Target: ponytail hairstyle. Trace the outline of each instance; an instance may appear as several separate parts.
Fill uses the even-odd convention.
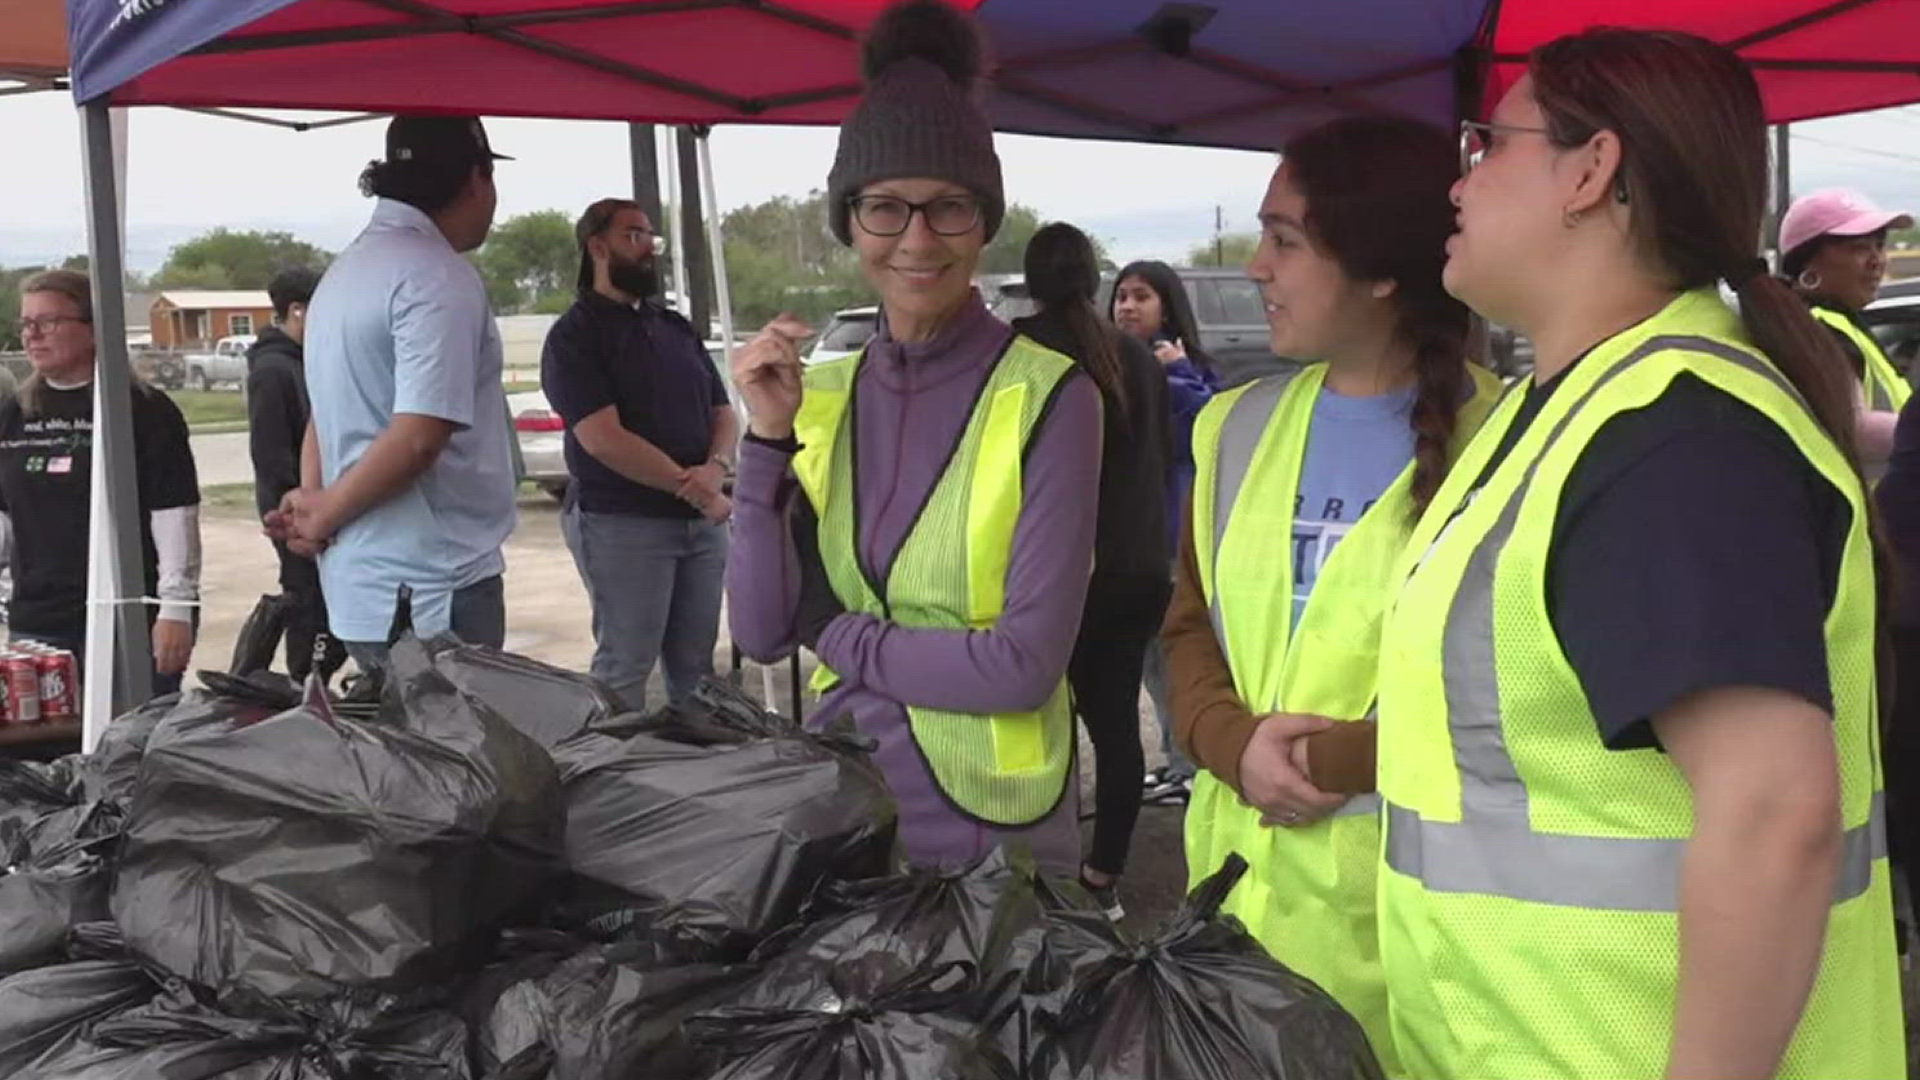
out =
[[[1282,156],[1289,178],[1306,202],[1305,228],[1317,247],[1334,258],[1348,277],[1360,281],[1394,281],[1391,302],[1398,314],[1397,336],[1414,349],[1417,392],[1409,420],[1416,437],[1412,491],[1415,518],[1425,511],[1446,476],[1460,409],[1472,395],[1466,366],[1470,313],[1442,284],[1446,239],[1455,231],[1455,210],[1448,194],[1459,173],[1457,142],[1439,127],[1411,119],[1367,116],[1336,120],[1300,134],[1284,147]]]
[[[1087,371],[1117,416],[1125,416],[1126,394],[1116,341],[1117,331],[1101,317],[1093,301],[1099,285],[1099,267],[1095,249],[1086,234],[1071,224],[1056,222],[1044,226],[1032,236],[1024,255],[1024,277],[1030,295],[1044,311],[1061,313],[1075,341],[1074,359]]]
[[[1730,48],[1681,32],[1595,28],[1542,45],[1529,56],[1529,69],[1551,142],[1562,149],[1583,146],[1601,129],[1615,132],[1623,149],[1613,197],[1632,206],[1633,239],[1649,262],[1666,270],[1672,286],[1691,291],[1725,280],[1737,292],[1742,320],[1752,342],[1796,388],[1815,420],[1859,472],[1853,438],[1854,404],[1847,363],[1833,335],[1813,319],[1807,307],[1786,282],[1769,274],[1758,250],[1769,185],[1767,133],[1761,96],[1753,73]]]
[[[1730,48],[1681,32],[1595,28],[1548,43],[1529,56],[1534,93],[1555,146],[1578,148],[1603,128],[1618,135],[1622,154],[1613,197],[1632,206],[1633,239],[1649,262],[1664,269],[1672,286],[1696,290],[1724,280],[1735,290],[1748,338],[1798,391],[1807,409],[1860,477],[1854,440],[1854,393],[1848,363],[1833,334],[1817,322],[1788,282],[1769,273],[1757,250],[1768,188],[1768,146],[1762,98],[1752,71]],[[1872,499],[1864,496],[1880,614],[1887,610],[1896,571],[1878,534]]]

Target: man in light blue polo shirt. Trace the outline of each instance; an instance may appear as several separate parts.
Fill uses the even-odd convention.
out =
[[[461,253],[481,246],[491,226],[497,201],[492,153],[478,119],[398,117],[387,127],[385,160],[371,163],[361,178],[362,192],[380,198],[367,229],[334,261],[313,296],[306,322],[306,373],[312,409],[302,481],[268,523],[297,547],[318,552],[332,631],[364,669],[383,662],[398,589],[412,587],[414,625],[423,636],[450,631],[469,643],[502,646],[505,626],[502,545],[515,527],[515,481],[502,379],[502,347],[481,278]]]

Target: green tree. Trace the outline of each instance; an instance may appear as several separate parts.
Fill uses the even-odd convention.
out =
[[[521,214],[495,225],[484,245],[472,256],[487,286],[489,296],[497,313],[518,313],[533,310],[546,296],[571,293],[580,260],[571,220],[564,211],[550,209]]]
[[[25,278],[44,268],[38,267],[0,268],[0,351],[14,351],[23,348],[20,333],[21,302],[20,287]]]
[[[1896,248],[1905,248],[1920,247],[1920,227],[1912,227],[1891,232],[1888,239],[1889,247]]]
[[[1219,237],[1218,242],[1210,241],[1195,245],[1188,251],[1187,265],[1196,267],[1209,266],[1242,267],[1250,261],[1259,243],[1259,235],[1255,233],[1228,233]]]
[[[235,231],[218,227],[172,248],[165,263],[151,280],[151,287],[178,289],[265,289],[274,275],[283,270],[302,266],[323,271],[332,258],[331,254],[284,231]]]

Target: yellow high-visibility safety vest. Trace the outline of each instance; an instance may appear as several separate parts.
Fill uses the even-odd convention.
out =
[[[1387,615],[1379,677],[1379,779],[1385,805],[1379,919],[1395,1049],[1410,1074],[1428,1080],[1656,1077],[1664,1070],[1670,1050],[1678,977],[1680,876],[1693,821],[1693,794],[1678,767],[1656,748],[1616,751],[1605,748],[1580,681],[1562,651],[1545,605],[1553,530],[1563,488],[1586,447],[1611,417],[1652,404],[1680,374],[1693,375],[1755,409],[1779,428],[1853,508],[1836,594],[1825,624],[1842,798],[1843,847],[1817,983],[1779,1072],[1781,1077],[1903,1077],[1906,1069],[1887,859],[1874,681],[1875,593],[1864,488],[1785,377],[1748,342],[1737,317],[1710,289],[1681,295],[1655,317],[1601,344],[1574,367],[1476,495],[1471,492],[1519,410],[1524,393],[1511,393],[1486,423],[1419,524],[1402,568],[1406,584]]]
[[[858,558],[852,449],[853,391],[863,354],[807,368],[795,433],[804,446],[793,462],[796,477],[818,516],[820,555],[830,583],[845,609],[920,628],[988,629],[1005,609],[1005,580],[1021,508],[1023,455],[1052,397],[1075,367],[1070,359],[1016,335],[996,361],[951,457],[883,582],[870,581]],[[1066,789],[1073,755],[1073,723],[1065,674],[1047,703],[1039,711],[985,717],[907,705],[912,734],[940,787],[961,810],[992,826],[1017,827],[1038,822],[1057,806]],[[816,689],[831,686],[837,677],[823,666],[815,677]]]
[[[1414,524],[1411,463],[1339,541],[1319,573],[1296,630],[1292,620],[1295,585],[1289,545],[1314,404],[1324,384],[1326,366],[1316,364],[1294,374],[1276,376],[1216,395],[1195,421],[1192,537],[1201,587],[1240,699],[1252,713],[1306,712],[1346,721],[1367,717],[1373,706],[1381,619],[1395,583],[1392,574]],[[1188,867],[1195,883],[1237,851],[1250,867],[1224,907],[1242,920],[1273,956],[1318,983],[1360,1020],[1390,1076],[1395,1074],[1374,916],[1379,841],[1378,796],[1358,796],[1325,822],[1298,828],[1268,828],[1230,787],[1205,771],[1197,778],[1185,825]],[[1499,381],[1482,367],[1470,366],[1476,391],[1457,417],[1454,451],[1464,446],[1499,395]]]
[[[1852,342],[1864,358],[1863,382],[1867,404],[1872,410],[1899,412],[1911,397],[1913,388],[1886,356],[1876,340],[1843,314],[1823,307],[1815,306],[1810,309],[1816,319],[1840,332]]]

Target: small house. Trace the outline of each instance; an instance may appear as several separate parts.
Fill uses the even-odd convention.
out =
[[[165,290],[156,295],[151,304],[149,318],[152,346],[159,349],[188,350],[208,350],[224,336],[256,334],[272,322],[272,304],[267,291],[221,291]]]

